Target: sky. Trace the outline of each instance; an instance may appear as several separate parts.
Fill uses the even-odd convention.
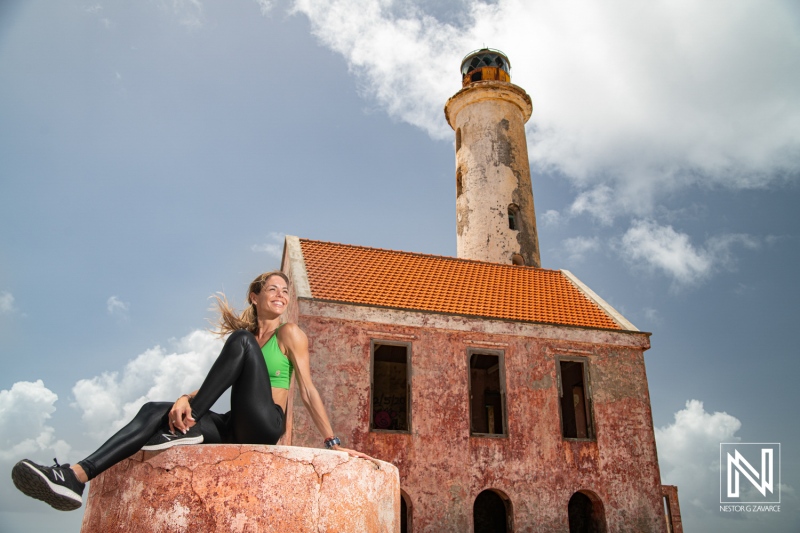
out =
[[[800,432],[793,409],[800,366],[795,334],[800,298],[794,267],[800,260],[800,10],[793,1],[688,1],[394,0],[180,0],[57,2],[4,0],[0,10],[0,472],[25,456],[46,464],[80,461],[149,400],[171,399],[198,386],[221,344],[206,331],[211,295],[221,290],[240,306],[250,279],[279,265],[284,235],[448,256],[456,255],[454,135],[444,119],[443,105],[460,87],[459,62],[468,52],[486,46],[504,51],[512,63],[512,82],[526,89],[534,105],[527,132],[543,268],[568,269],[652,338],[645,356],[663,484],[677,484],[686,531],[800,531]],[[722,442],[781,442],[781,511],[773,514],[719,512],[719,449]],[[81,513],[60,514],[16,492],[7,474],[0,486],[0,531],[79,531]]]

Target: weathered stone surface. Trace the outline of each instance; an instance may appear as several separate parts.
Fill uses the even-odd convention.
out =
[[[606,531],[664,533],[666,528],[643,351],[650,346],[647,333],[531,324],[304,300],[299,302],[299,324],[309,336],[313,381],[325,402],[335,431],[346,445],[397,465],[415,533],[460,533],[473,530],[473,506],[479,493],[490,488],[506,497],[515,533],[568,532],[568,502],[577,491],[589,496],[603,517]],[[411,431],[407,433],[370,431],[371,342],[411,342]],[[482,347],[503,351],[505,369],[507,436],[501,438],[470,435],[468,350]],[[592,439],[567,439],[562,436],[559,405],[558,357],[582,358],[588,363],[596,437]],[[297,407],[290,439],[295,446],[312,446],[318,434],[307,411]],[[302,405],[296,391],[293,404]]]
[[[457,257],[506,264],[516,256],[527,266],[541,267],[532,186],[524,125],[531,115],[532,108],[530,99],[523,89],[513,84],[499,81],[484,81],[470,84],[450,98],[445,106],[445,115],[460,142],[456,152],[456,201]],[[513,228],[509,220],[512,205],[515,212]]]
[[[105,472],[91,483],[81,532],[274,532],[278,533],[325,532],[380,532],[395,533],[400,531],[400,496],[398,469],[388,463],[382,463],[379,470],[369,461],[352,458],[343,452],[285,446],[233,445],[198,445],[177,447],[161,452],[140,452]]]

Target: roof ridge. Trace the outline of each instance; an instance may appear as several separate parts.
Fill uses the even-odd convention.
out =
[[[335,242],[304,238],[299,238],[299,242],[305,242],[340,246],[344,247],[386,252],[404,254],[430,258],[447,260],[457,262],[474,263],[484,265],[488,265],[518,269],[541,271],[557,273],[561,273],[561,269],[552,269],[522,265],[515,265],[499,263],[462,258],[418,252],[413,252],[376,247]]]

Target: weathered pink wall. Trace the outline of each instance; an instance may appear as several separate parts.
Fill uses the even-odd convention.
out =
[[[609,532],[661,532],[666,530],[643,353],[649,346],[648,334],[527,324],[300,300],[298,321],[309,337],[314,382],[331,414],[333,427],[345,444],[398,466],[402,488],[412,502],[414,532],[464,532],[472,530],[472,506],[477,494],[488,488],[499,490],[511,500],[514,532],[568,531],[567,502],[576,491],[588,491],[602,501]],[[369,432],[370,340],[412,342],[411,434]],[[504,351],[508,438],[470,437],[469,423],[467,350],[473,347]],[[596,441],[565,440],[561,435],[556,360],[556,356],[586,357],[589,367]],[[319,435],[302,407],[294,412],[293,445],[318,446]]]
[[[310,533],[373,532],[400,533],[400,501],[398,470],[387,463],[377,470],[371,461],[352,458],[343,452],[293,447],[248,445],[192,445],[175,447],[161,452],[140,452],[103,473],[91,482],[81,533],[154,533],[158,532],[223,533],[239,532]]]

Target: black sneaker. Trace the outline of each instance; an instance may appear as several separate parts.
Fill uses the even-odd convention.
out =
[[[166,426],[155,433],[141,449],[145,451],[152,451],[163,450],[177,445],[198,444],[203,442],[203,437],[199,425],[195,424],[185,434],[178,431],[171,433],[168,426]]]
[[[30,497],[44,501],[57,510],[66,511],[78,509],[82,504],[82,495],[86,484],[79,481],[69,464],[59,465],[56,459],[53,467],[41,466],[27,459],[19,462],[12,468],[12,479],[16,487],[22,492]]]

